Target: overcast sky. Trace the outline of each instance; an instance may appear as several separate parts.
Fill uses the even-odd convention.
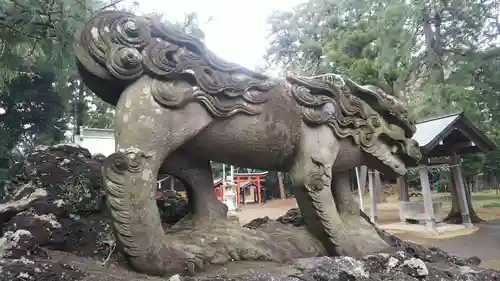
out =
[[[183,21],[185,13],[194,12],[198,13],[201,24],[211,17],[213,18],[208,24],[200,26],[206,35],[206,43],[209,48],[222,58],[242,65],[248,68],[253,69],[261,60],[266,48],[267,44],[266,38],[267,34],[267,29],[266,20],[273,10],[290,10],[296,5],[307,0],[138,0],[140,5],[140,12],[146,13],[154,11],[163,13],[170,22]],[[125,5],[131,5],[132,0],[126,0]]]

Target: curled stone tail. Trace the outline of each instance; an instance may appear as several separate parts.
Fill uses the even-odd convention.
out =
[[[132,257],[141,255],[139,246],[135,243],[132,231],[132,218],[130,212],[131,208],[131,204],[128,192],[126,189],[125,180],[129,173],[139,173],[141,170],[141,158],[137,152],[115,152],[106,158],[102,168],[102,173],[105,189],[107,196],[107,202],[113,221],[113,227],[117,242],[127,255]]]

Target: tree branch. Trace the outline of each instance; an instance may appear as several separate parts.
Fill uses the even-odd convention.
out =
[[[98,9],[93,13],[96,13],[102,11],[110,7],[116,6],[118,4],[124,1],[125,0],[115,0],[113,1],[109,4],[102,7]]]

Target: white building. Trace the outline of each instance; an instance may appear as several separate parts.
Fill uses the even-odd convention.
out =
[[[75,143],[89,150],[92,155],[98,153],[108,156],[116,151],[116,146],[114,136],[114,130],[112,129],[83,128],[80,129],[80,135],[75,136]]]

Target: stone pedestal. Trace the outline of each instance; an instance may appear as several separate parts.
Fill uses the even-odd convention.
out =
[[[404,223],[407,219],[416,220],[420,222],[425,222],[428,220],[428,216],[426,212],[425,205],[425,201],[421,200],[415,201],[400,201],[400,218]],[[442,202],[438,201],[432,201],[433,207],[435,222],[438,223],[442,222],[444,217]]]

